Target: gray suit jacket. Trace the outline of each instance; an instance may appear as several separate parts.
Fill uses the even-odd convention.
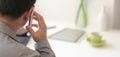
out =
[[[50,47],[50,46],[47,40],[41,41],[36,43],[36,51],[30,49],[25,46],[17,41],[16,36],[16,35],[8,26],[1,22],[0,23],[0,57],[55,57],[55,55]]]

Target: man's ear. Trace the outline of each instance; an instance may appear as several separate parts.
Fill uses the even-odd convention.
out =
[[[26,22],[28,20],[34,9],[34,7],[31,7],[30,10],[26,11],[23,16],[23,18]]]

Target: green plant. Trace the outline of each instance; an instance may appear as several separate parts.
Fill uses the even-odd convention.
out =
[[[84,0],[81,0],[81,3],[79,4],[79,7],[77,11],[77,14],[76,14],[76,20],[75,22],[77,26],[80,14],[82,12],[83,15],[82,15],[84,20],[84,27],[87,27],[88,24],[88,17],[86,12],[86,10],[84,6]],[[80,11],[82,11],[80,12]]]

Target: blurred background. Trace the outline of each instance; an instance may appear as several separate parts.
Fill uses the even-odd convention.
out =
[[[58,36],[58,39],[62,38],[62,40],[71,40],[69,41],[76,40],[72,42],[66,41],[62,41],[48,38],[49,41],[56,55],[56,57],[92,57],[120,57],[119,52],[120,54],[120,44],[119,46],[120,40],[120,20],[120,8],[119,3],[120,5],[120,0],[37,0],[37,1],[35,5],[35,10],[43,16],[48,27],[48,36],[50,36],[54,38],[57,38]],[[90,46],[90,45],[86,40],[87,36],[91,33],[89,32],[96,32],[100,33],[103,38],[104,39],[106,40],[106,44],[104,46],[100,47],[94,47]],[[33,48],[33,41],[29,41],[28,45],[27,46],[31,48]],[[61,30],[64,26],[64,28],[69,28],[69,29],[65,29],[61,31]],[[76,36],[79,36],[79,38],[76,38]],[[73,29],[70,29],[71,27]],[[82,36],[82,37],[80,36],[81,34]],[[78,30],[73,30],[76,29]],[[51,29],[52,28],[54,29]],[[56,32],[58,33],[55,33]],[[77,40],[79,41],[76,41]]]
[[[117,2],[120,2],[119,0],[84,0],[84,6],[87,14],[88,20],[88,26],[86,26],[92,29],[92,30],[96,30],[100,28],[97,26],[101,26],[98,23],[99,18],[100,19],[105,19],[100,21],[99,23],[107,24],[107,29],[120,29],[119,22],[120,22],[119,17],[119,5],[118,5],[119,3]],[[76,16],[79,6],[81,2],[81,0],[37,0],[36,7],[36,11],[43,15],[43,16],[45,20],[51,22],[49,21],[53,22],[51,21],[56,21],[56,23],[60,23],[69,24],[73,26],[76,26],[75,22],[76,18]],[[83,20],[83,18],[81,17],[78,18],[82,20],[78,22],[80,24],[78,25],[82,25],[81,24]],[[104,21],[107,20],[106,22],[102,22],[103,21]],[[68,24],[67,26],[69,26]],[[80,26],[79,27],[81,28]]]

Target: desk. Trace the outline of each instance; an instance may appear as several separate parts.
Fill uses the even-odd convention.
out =
[[[58,40],[50,39],[48,38],[49,41],[51,46],[54,51],[56,55],[56,57],[120,57],[120,31],[110,31],[108,32],[103,32],[102,34],[104,38],[106,41],[106,45],[101,47],[92,47],[87,41],[86,43],[86,38],[82,39],[82,41],[75,43],[67,42]],[[35,49],[33,47],[34,41],[31,39],[28,44],[27,46],[30,48]]]
[[[106,44],[104,46],[100,47],[93,47],[86,41],[86,37],[84,37],[81,39],[82,38],[78,39],[81,40],[76,43],[69,42],[57,40],[52,39],[48,38],[48,40],[52,48],[56,55],[56,57],[120,57],[120,31],[108,31],[106,32],[101,32],[101,34],[102,34],[104,39],[106,40]],[[28,47],[32,49],[35,49],[33,48],[34,42],[32,39],[32,37],[27,46]],[[54,33],[52,32],[54,31],[58,31],[53,29],[54,30],[50,32]]]

